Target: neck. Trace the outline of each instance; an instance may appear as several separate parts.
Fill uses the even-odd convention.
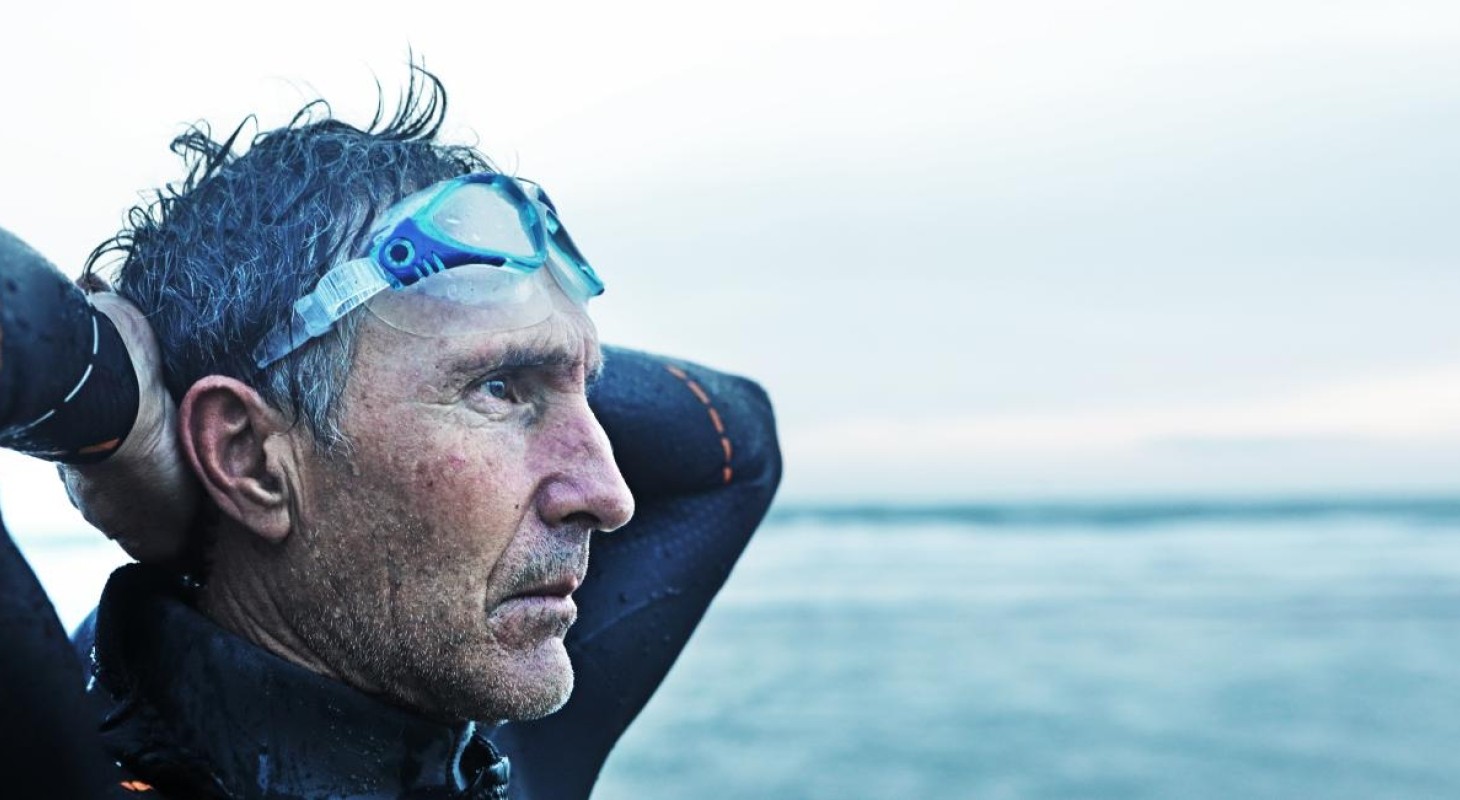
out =
[[[291,621],[291,617],[281,605],[282,594],[269,577],[276,571],[268,568],[268,562],[279,560],[278,546],[259,541],[251,533],[222,525],[215,540],[210,575],[199,592],[197,606],[201,612],[223,628],[286,661],[320,675],[341,681],[345,678],[328,663]]]

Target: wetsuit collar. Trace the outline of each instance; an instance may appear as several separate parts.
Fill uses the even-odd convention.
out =
[[[422,718],[283,660],[222,629],[183,601],[181,586],[169,573],[135,564],[117,571],[107,585],[99,610],[95,656],[99,680],[115,702],[103,725],[103,734],[113,752],[140,776],[153,775],[165,795],[170,787],[221,791],[225,796],[272,797],[355,797],[506,798],[507,764],[470,722],[450,726]]]

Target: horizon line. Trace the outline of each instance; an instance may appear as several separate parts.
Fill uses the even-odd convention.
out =
[[[1193,520],[1268,520],[1352,516],[1402,517],[1434,522],[1460,520],[1460,494],[1328,497],[1312,496],[1266,497],[1216,497],[1118,498],[933,501],[778,501],[767,513],[767,521],[878,522],[920,523],[959,522],[989,525],[1048,525],[1071,524],[1117,525],[1147,524]]]

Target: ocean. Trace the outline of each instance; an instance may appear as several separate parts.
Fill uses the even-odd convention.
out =
[[[595,800],[658,798],[1088,798],[1092,800],[1243,798],[1460,798],[1460,620],[1460,501],[777,509],[755,539],[663,687],[608,761]],[[27,538],[22,544],[69,626],[88,610],[117,555],[98,537]]]
[[[1460,503],[1392,503],[843,509],[779,514],[760,533],[662,689],[609,761],[596,799],[644,798],[947,798],[1007,799],[1460,798],[1460,794]]]

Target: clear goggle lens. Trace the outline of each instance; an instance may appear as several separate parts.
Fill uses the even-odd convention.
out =
[[[508,331],[533,326],[546,320],[554,311],[554,295],[565,296],[548,269],[538,269],[528,273],[491,265],[465,265],[425,278],[405,289],[379,292],[365,305],[371,314],[395,328],[418,335],[451,335],[480,332]]]

